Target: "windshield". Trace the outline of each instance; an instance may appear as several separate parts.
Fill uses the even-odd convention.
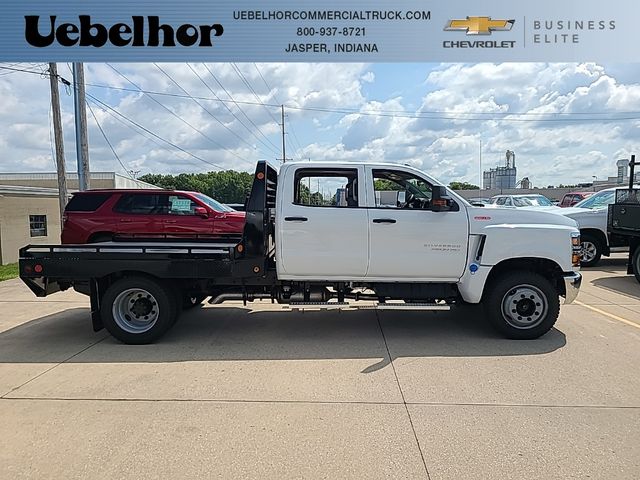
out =
[[[535,204],[532,201],[527,198],[523,197],[514,197],[512,198],[513,202],[513,205],[517,207],[533,206]]]
[[[217,201],[208,196],[198,192],[195,196],[204,203],[206,204],[214,210],[220,212],[231,212],[235,210]]]
[[[548,199],[545,197],[541,195],[534,195],[530,196],[522,197],[527,199],[535,205],[542,206],[552,206],[552,202]]]
[[[586,199],[583,200],[575,205],[575,207],[592,209],[596,209],[603,208],[614,202],[615,198],[615,193],[614,189],[609,191],[602,191],[595,194]]]

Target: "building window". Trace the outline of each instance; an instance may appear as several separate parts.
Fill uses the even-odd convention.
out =
[[[30,231],[30,237],[40,237],[47,236],[47,220],[46,215],[29,215]]]

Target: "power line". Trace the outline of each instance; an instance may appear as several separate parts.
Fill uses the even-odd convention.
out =
[[[370,111],[344,108],[336,109],[321,107],[303,107],[285,104],[286,108],[303,111],[314,111],[331,113],[352,114],[379,116],[393,116],[388,114],[398,114],[394,116],[409,116],[409,118],[432,118],[425,115],[501,115],[505,116],[509,115],[524,116],[563,115],[634,115],[640,115],[640,111],[598,112],[546,112],[542,113],[536,112],[461,112],[431,111],[421,110],[423,111],[410,112],[399,110],[386,110]],[[178,97],[179,98],[188,98],[187,96],[178,94],[154,91],[133,89],[100,84],[92,84],[88,83],[85,85],[101,88],[116,90],[147,93],[152,95]],[[197,99],[215,101],[245,105],[252,105],[272,107],[276,108],[282,104],[258,102],[229,100],[225,100],[217,98],[193,96]]]
[[[293,124],[290,120],[288,124],[289,131],[292,135],[294,142],[297,146],[296,150],[300,151],[304,150],[303,149],[301,142],[299,141],[294,129]]]
[[[224,171],[224,167],[204,159],[201,157],[192,153],[169,140],[167,140],[151,131],[145,127],[124,115],[114,108],[103,102],[91,94],[87,93],[87,96],[91,98],[95,102],[112,111],[119,116],[130,122],[139,128],[143,130],[159,140],[168,144],[186,154],[202,162],[213,166]]]
[[[365,116],[372,116],[398,118],[445,120],[484,121],[496,121],[549,122],[614,122],[640,119],[640,111],[602,112],[548,112],[544,113],[532,112],[462,112],[428,111],[409,112],[397,110],[368,111],[364,110],[342,108],[338,109],[321,107],[303,107],[285,104],[285,107],[291,110],[319,112],[337,114],[355,114]],[[634,115],[625,117],[611,118],[553,118],[549,119],[539,118],[520,119],[514,118],[490,118],[464,117],[464,115],[509,116],[540,116],[551,115],[556,116],[603,115]],[[108,85],[94,84],[87,83],[86,85],[98,88],[145,93],[152,95],[185,98],[189,96],[172,93],[117,87]],[[230,103],[237,105],[253,105],[277,108],[281,104],[262,103],[246,101],[227,100],[198,96],[193,96],[197,99]]]
[[[397,110],[390,110],[370,111],[354,109],[336,109],[320,107],[303,107],[292,105],[284,105],[289,109],[303,111],[311,111],[336,114],[355,114],[365,116],[371,116],[399,118],[443,120],[482,121],[511,122],[600,122],[604,123],[625,121],[640,120],[640,111],[602,112],[547,112],[543,113],[533,112],[458,112],[436,111],[425,111],[409,112]],[[85,83],[89,86],[113,90],[127,91],[151,95],[184,98],[191,98],[190,96],[172,93],[152,91],[140,88],[134,89],[101,84]],[[465,117],[465,115],[508,116],[546,116],[615,115],[633,115],[624,117],[610,118],[598,118],[594,117],[576,118],[489,118]],[[280,105],[261,102],[255,102],[217,99],[209,97],[193,96],[194,99],[232,103],[236,105],[256,105],[266,107],[280,107]],[[17,69],[10,69],[28,73],[46,76],[46,72],[40,72]]]
[[[125,166],[114,148],[103,129],[98,120],[91,106],[87,100],[86,104],[97,126],[109,147],[120,165],[129,176],[133,178],[129,173],[129,170]]]
[[[256,148],[228,127],[204,106],[185,89],[170,75],[156,63],[152,64],[165,75],[173,83],[192,100],[202,109],[217,122],[233,135],[252,149]]]
[[[187,63],[188,68],[192,71],[205,87],[212,93],[217,101],[221,101],[222,104],[233,117],[255,138],[264,146],[272,151],[278,153],[267,143],[266,143],[251,130],[233,111],[227,104],[228,102],[222,100],[209,85],[191,65]]]
[[[472,113],[457,112],[453,113],[444,112],[424,112],[386,113],[383,111],[363,111],[344,109],[334,109],[319,107],[308,107],[286,106],[290,109],[304,111],[311,111],[329,113],[350,114],[368,116],[417,119],[477,121],[518,122],[583,122],[587,121],[604,122],[628,120],[636,120],[640,119],[640,112],[624,112],[624,114],[628,114],[639,115],[632,117],[604,118],[553,118],[549,119],[539,118],[493,118],[463,117],[458,115],[472,115]],[[544,113],[526,112],[522,113],[498,112],[493,113],[489,112],[478,112],[474,115],[512,115],[516,116],[525,115],[573,115],[574,113],[563,112],[551,113]],[[611,112],[611,113],[602,112],[593,114],[602,115],[610,115],[623,114],[623,112]],[[591,114],[585,112],[577,113],[574,114],[586,115]]]
[[[21,68],[8,67],[4,66],[0,66],[0,69],[12,71],[10,72],[19,72],[35,74],[47,76],[49,74],[45,71],[39,71],[28,70]]]
[[[153,137],[146,134],[146,132],[136,129],[130,122],[131,120],[127,118],[127,121],[122,120],[119,116],[117,116],[91,98],[87,100],[93,102],[96,107],[102,109],[100,110],[104,112],[123,125],[137,134],[154,143],[164,150],[168,152],[173,155],[179,155],[183,153],[179,151],[177,152],[168,148]],[[127,117],[123,115],[125,118]]]
[[[263,82],[269,91],[269,94],[273,89],[272,88],[266,80],[264,76],[262,74],[256,63],[254,61],[253,65]],[[278,98],[276,93],[274,91],[274,97],[277,102],[281,104],[283,103]]]
[[[214,80],[227,95],[229,98],[231,103],[233,103],[250,123],[251,123],[267,142],[273,146],[275,150],[273,151],[278,152],[278,148],[262,131],[240,106],[241,104],[250,105],[260,105],[253,102],[240,101],[236,101],[231,94],[222,84],[215,75],[209,68],[206,63],[202,63],[202,64]],[[226,102],[230,101],[221,100],[219,101]]]
[[[278,121],[273,114],[266,105],[262,102],[254,89],[235,63],[231,63],[231,65],[234,70],[239,77],[252,93],[257,102],[263,106],[269,115],[276,124],[279,125]]]
[[[284,104],[278,97],[275,91],[270,85],[265,78],[257,65],[254,61],[253,65],[258,74],[262,80],[268,91],[270,94],[273,90],[273,95],[274,99],[280,103],[283,109]],[[293,144],[292,137],[286,137],[285,141],[289,144],[289,148]],[[303,150],[298,142],[298,148],[290,148],[290,152],[292,150]],[[289,123],[289,131],[293,134],[291,123]],[[284,117],[283,122],[284,124]],[[284,126],[283,129],[284,131]]]
[[[269,93],[273,92],[274,99],[283,105],[284,105],[284,102],[281,102],[276,92],[267,81],[257,64],[254,61],[253,65],[258,74],[269,92]],[[294,148],[289,150],[301,151],[302,147],[300,143],[297,139],[297,136],[290,121],[288,124],[290,134],[292,132],[293,137],[287,137],[286,140],[290,145],[294,144]],[[295,145],[296,143],[297,147]]]
[[[225,147],[215,140],[190,123],[160,102],[150,94],[142,91],[142,89],[118,70],[107,62],[106,65],[113,69],[118,74],[135,87],[149,98],[171,114],[171,115],[175,117],[215,145],[223,150],[248,163],[253,163],[251,162]]]

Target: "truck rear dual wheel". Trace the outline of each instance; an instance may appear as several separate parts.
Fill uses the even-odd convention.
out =
[[[485,300],[485,309],[487,318],[493,326],[505,336],[512,339],[535,339],[545,334],[554,326],[559,314],[559,296],[553,284],[546,278],[538,273],[522,271],[504,274],[490,285]]]
[[[151,343],[160,338],[176,322],[178,311],[175,295],[162,281],[140,276],[121,279],[112,284],[104,294],[101,304],[101,317],[104,325],[111,335],[126,344],[146,344]]]

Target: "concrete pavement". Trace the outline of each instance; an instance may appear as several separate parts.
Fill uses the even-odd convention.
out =
[[[415,312],[288,312],[270,304],[209,306],[184,314],[174,329],[156,345],[127,346],[91,329],[87,298],[69,291],[38,300],[18,281],[0,282],[0,478],[428,478],[432,479],[573,478],[640,478],[640,461],[640,285],[624,274],[624,261],[621,256],[586,271],[579,304],[563,307],[557,328],[539,340],[520,342],[502,339],[483,323],[476,308],[426,314]]]

